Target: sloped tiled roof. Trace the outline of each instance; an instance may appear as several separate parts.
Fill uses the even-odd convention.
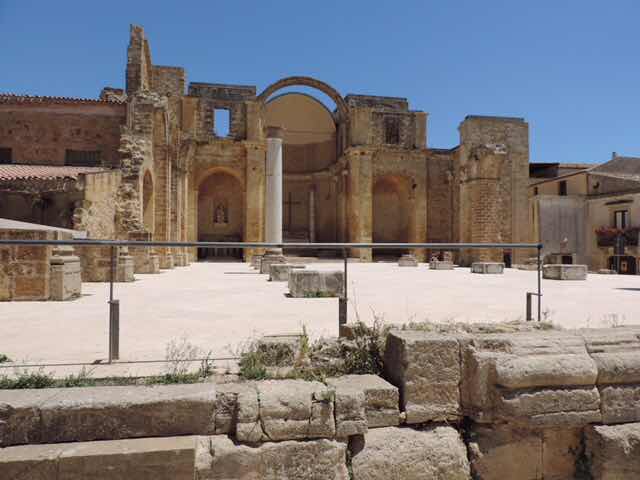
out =
[[[32,103],[31,104],[37,103],[80,104],[113,104],[117,105],[124,104],[125,100],[107,99],[94,99],[69,97],[49,96],[24,95],[12,93],[0,93],[0,104]]]
[[[640,180],[640,157],[629,157],[617,156],[609,161],[594,168],[589,172],[592,174],[607,176],[616,178],[633,180],[637,181]]]
[[[0,181],[36,179],[55,179],[64,178],[77,179],[79,174],[92,173],[97,173],[109,170],[101,167],[69,166],[54,166],[34,165],[0,164]]]

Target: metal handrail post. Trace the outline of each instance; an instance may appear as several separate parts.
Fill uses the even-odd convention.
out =
[[[538,244],[537,249],[537,290],[538,304],[537,319],[539,323],[541,320],[541,302],[542,296],[541,285],[542,273],[541,256],[542,244]]]

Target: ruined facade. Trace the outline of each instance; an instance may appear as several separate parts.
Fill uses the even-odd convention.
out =
[[[283,170],[282,223],[284,241],[345,242],[519,242],[529,241],[527,197],[529,152],[527,123],[519,118],[467,116],[460,126],[460,146],[448,150],[427,147],[427,113],[411,110],[405,98],[341,94],[326,83],[309,77],[290,77],[277,81],[259,94],[255,86],[187,83],[184,68],[153,65],[149,43],[141,26],[132,26],[127,58],[126,89],[104,88],[98,100],[0,95],[0,162],[18,173],[0,185],[0,216],[82,230],[93,238],[224,241],[265,241],[267,126],[283,129]],[[87,168],[81,176],[109,184],[99,191],[109,191],[106,203],[82,193],[86,180],[70,179],[62,173],[49,175],[63,185],[54,191],[44,191],[42,185],[51,179],[42,175],[20,176],[16,163]],[[196,260],[195,249],[155,251],[162,269]],[[511,260],[512,251],[462,251],[456,261],[466,264],[473,260]],[[335,105],[332,110],[307,93],[291,92],[291,87],[312,88],[329,97]],[[216,122],[221,112],[228,115],[229,132],[224,136]],[[376,253],[363,249],[349,254],[369,261]],[[512,252],[524,258],[528,252]],[[422,260],[427,252],[416,251]],[[135,265],[150,264],[143,259]]]

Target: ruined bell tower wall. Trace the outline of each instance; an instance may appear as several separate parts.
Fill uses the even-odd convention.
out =
[[[468,116],[459,127],[461,142],[456,170],[460,183],[460,197],[458,231],[461,242],[473,242],[475,238],[488,242],[517,243],[529,241],[529,212],[527,202],[528,169],[529,157],[528,124],[520,118]],[[521,250],[511,252],[513,263],[519,263],[532,253]],[[476,258],[474,253],[470,251],[463,254],[463,262],[468,263]],[[503,260],[495,251],[490,257],[494,260]],[[478,202],[486,202],[481,213]],[[491,195],[492,201],[486,195]]]

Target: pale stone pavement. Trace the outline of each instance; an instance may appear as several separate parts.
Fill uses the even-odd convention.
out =
[[[121,333],[120,356],[122,360],[164,359],[166,343],[184,336],[192,343],[216,356],[226,356],[237,350],[239,345],[262,334],[299,333],[304,325],[312,338],[337,335],[337,299],[295,299],[286,297],[286,282],[271,282],[244,263],[197,263],[154,275],[136,275],[137,282],[115,285],[115,296],[121,303]],[[392,323],[428,320],[438,322],[493,322],[524,318],[525,292],[536,289],[536,272],[507,269],[504,275],[472,275],[466,267],[450,271],[431,271],[424,263],[417,267],[399,267],[394,263],[349,263],[350,322],[355,319],[354,300],[362,320],[368,323],[373,321],[372,311]],[[108,283],[83,283],[83,297],[72,302],[18,302],[0,303],[0,351],[15,360],[33,362],[62,362],[91,361],[107,358],[108,298]],[[564,328],[611,326],[617,324],[640,324],[640,276],[627,276],[590,274],[587,281],[559,281],[543,280],[543,310],[551,321]],[[118,372],[135,374],[158,370],[159,366],[119,367]],[[342,268],[342,263],[315,263],[309,268],[328,269]]]

